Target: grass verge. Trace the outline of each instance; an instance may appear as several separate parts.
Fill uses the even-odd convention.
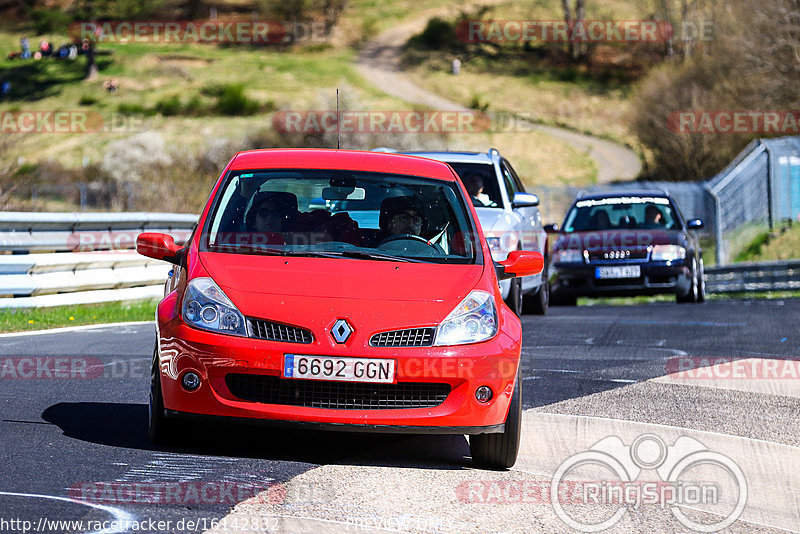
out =
[[[146,301],[105,303],[90,305],[81,305],[45,308],[4,310],[0,311],[0,332],[12,332],[37,330],[69,326],[123,322],[153,320],[157,303],[155,299]]]

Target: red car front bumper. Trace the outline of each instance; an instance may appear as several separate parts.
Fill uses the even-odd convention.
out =
[[[516,379],[520,353],[519,335],[509,335],[501,329],[492,340],[478,344],[444,347],[377,348],[368,346],[331,349],[319,344],[297,344],[223,335],[199,330],[185,325],[174,313],[174,300],[168,296],[159,306],[158,329],[158,361],[164,405],[168,416],[200,417],[205,416],[246,419],[252,422],[287,422],[349,430],[365,430],[385,432],[415,432],[477,434],[502,431]],[[282,388],[292,390],[297,383],[318,381],[281,378],[284,354],[293,354],[395,359],[395,384],[445,384],[450,387],[446,397],[439,405],[420,408],[340,409],[261,402],[237,397],[229,386],[228,375],[243,375],[250,381],[254,377],[266,377],[273,385],[279,380]],[[189,370],[201,376],[201,384],[195,391],[187,391],[181,384],[180,379]],[[493,392],[492,400],[483,404],[475,399],[475,390],[481,386],[489,386]],[[343,383],[330,383],[333,390]]]

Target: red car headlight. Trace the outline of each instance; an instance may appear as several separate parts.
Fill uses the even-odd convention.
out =
[[[492,295],[486,291],[474,290],[455,308],[439,326],[437,330],[435,345],[440,346],[465,344],[484,341],[493,337],[497,332],[498,327],[497,314]]]
[[[183,318],[186,323],[197,328],[231,335],[244,336],[248,335],[244,316],[211,278],[204,277],[191,280],[188,284],[183,302],[182,313]]]

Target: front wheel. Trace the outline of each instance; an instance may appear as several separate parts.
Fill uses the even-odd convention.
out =
[[[698,276],[698,297],[697,302],[700,303],[704,302],[706,297],[706,288],[704,270],[704,263],[701,257],[699,264],[700,268]]]
[[[518,317],[521,317],[523,309],[523,300],[521,284],[521,278],[514,278],[510,280],[510,290],[505,302]]]
[[[161,374],[159,366],[158,354],[156,348],[151,374],[151,379],[148,412],[148,431],[151,442],[156,445],[167,445],[174,444],[178,441],[179,431],[174,421],[170,421],[166,419],[161,386]]]
[[[686,295],[675,294],[677,303],[695,303],[700,302],[699,298],[700,284],[698,280],[698,266],[696,260],[692,259],[690,288]]]
[[[521,379],[518,374],[505,424],[505,429],[503,433],[472,435],[469,438],[470,450],[474,464],[479,467],[489,469],[506,469],[511,467],[515,464],[518,454],[521,439],[522,395]]]
[[[523,298],[523,313],[530,313],[538,315],[545,315],[550,303],[550,290],[547,263],[547,259],[545,259],[545,264],[542,274],[542,281],[540,287],[534,294],[524,297]]]

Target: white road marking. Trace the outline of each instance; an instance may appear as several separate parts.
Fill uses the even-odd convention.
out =
[[[120,527],[116,529],[110,528],[91,532],[86,534],[115,534],[119,532],[125,532],[128,530],[127,525],[130,525],[136,518],[126,511],[110,506],[97,504],[93,503],[65,497],[36,494],[32,494],[9,492],[0,491],[0,495],[18,497],[48,499],[71,503],[86,506],[107,512],[114,517],[114,522]]]
[[[25,331],[5,333],[0,333],[0,338],[41,335],[80,331],[88,331],[113,327],[117,328],[122,327],[143,325],[150,324],[154,324],[154,321],[136,321],[134,322],[108,323],[102,324],[85,325],[65,327],[56,328],[44,330]]]

